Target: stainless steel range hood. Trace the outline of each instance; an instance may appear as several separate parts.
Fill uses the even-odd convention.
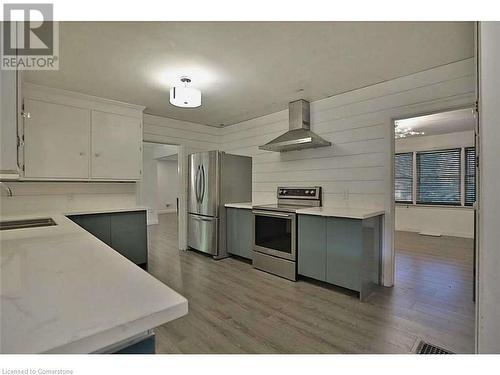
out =
[[[310,103],[305,100],[300,100],[289,103],[289,131],[278,137],[272,140],[263,146],[259,146],[259,149],[278,152],[282,152],[312,148],[331,146],[331,142],[327,141],[314,133],[310,129]]]

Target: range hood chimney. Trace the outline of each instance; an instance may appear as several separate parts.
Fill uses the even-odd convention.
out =
[[[331,146],[331,142],[327,141],[314,133],[310,129],[310,103],[305,100],[299,100],[289,103],[289,131],[265,144],[266,145],[259,146],[259,149],[270,151],[281,152],[291,151],[312,148]]]

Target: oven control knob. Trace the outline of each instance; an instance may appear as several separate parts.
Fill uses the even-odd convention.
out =
[[[282,190],[282,194],[287,194],[287,190]]]

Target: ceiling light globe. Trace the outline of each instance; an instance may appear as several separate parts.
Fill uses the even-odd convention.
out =
[[[175,86],[170,89],[170,103],[175,106],[185,108],[195,108],[201,106],[201,91],[197,89],[189,87]]]

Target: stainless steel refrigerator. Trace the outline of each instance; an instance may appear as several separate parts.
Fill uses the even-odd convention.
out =
[[[188,246],[193,249],[210,254],[216,259],[227,257],[226,244],[226,213],[224,205],[227,203],[252,202],[252,161],[251,157],[228,154],[220,151],[209,151],[189,155],[188,215]]]

